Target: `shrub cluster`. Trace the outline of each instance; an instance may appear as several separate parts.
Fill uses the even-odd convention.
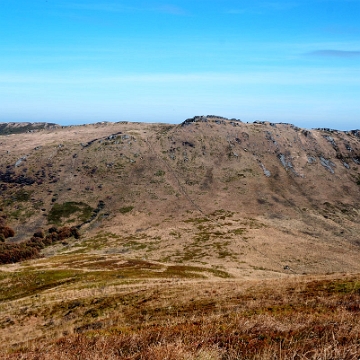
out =
[[[5,242],[5,238],[6,239],[10,237],[14,237],[15,233],[15,231],[11,228],[6,225],[6,215],[1,215],[0,218],[0,243]]]
[[[5,264],[14,263],[26,260],[40,257],[40,250],[55,243],[60,242],[72,237],[79,239],[80,235],[78,229],[75,227],[65,227],[59,228],[53,227],[49,229],[47,234],[42,230],[37,230],[30,239],[21,243],[0,243],[0,264]]]
[[[31,243],[25,242],[18,244],[8,244],[0,243],[0,264],[4,264],[15,263],[24,260],[31,259],[39,257],[39,251],[37,247],[33,247]]]

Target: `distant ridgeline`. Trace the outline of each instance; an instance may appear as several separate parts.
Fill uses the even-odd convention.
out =
[[[16,122],[10,122],[8,123],[0,123],[0,135],[4,135],[17,134],[36,131],[38,130],[55,128],[60,126],[54,123],[38,122],[33,123],[27,122],[22,123]]]

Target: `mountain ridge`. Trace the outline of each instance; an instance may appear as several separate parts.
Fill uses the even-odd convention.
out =
[[[2,159],[0,165],[1,195],[3,213],[8,216],[9,223],[16,231],[15,242],[26,240],[39,228],[46,229],[54,225],[54,219],[62,226],[80,226],[84,243],[105,230],[122,239],[116,242],[108,239],[100,247],[102,251],[128,251],[129,255],[159,261],[202,263],[215,266],[223,266],[233,274],[250,274],[254,265],[262,262],[263,272],[321,272],[359,269],[355,259],[358,253],[359,234],[360,166],[360,133],[356,130],[345,132],[328,129],[308,130],[289,124],[277,124],[265,122],[248,123],[212,115],[192,117],[177,125],[121,122],[117,123],[103,122],[79,126],[49,128],[33,133],[25,133],[2,138]],[[101,209],[84,222],[84,209],[96,209],[99,203],[103,204]],[[319,252],[325,254],[332,260],[319,266]],[[295,246],[299,246],[299,260],[294,263],[296,256]],[[136,245],[123,247],[126,241]],[[315,247],[313,253],[309,249],[309,243]],[[348,260],[344,260],[345,254],[350,254]],[[70,205],[75,201],[82,205]],[[293,245],[287,248],[286,241]],[[253,240],[248,244],[247,236]]]
[[[116,124],[141,123],[143,122],[131,121],[119,121],[115,122],[109,121],[102,121],[94,123],[75,124],[65,125],[60,125],[56,123],[40,122],[0,122],[0,136],[4,135],[27,132],[33,130],[33,131],[54,128],[65,128],[86,126],[93,125]],[[330,132],[337,132],[352,133],[359,137],[360,129],[342,130],[331,128],[318,127],[316,128],[305,128],[299,127],[291,123],[283,122],[275,122],[256,120],[249,124],[268,124],[272,126],[277,125],[288,125],[294,128],[304,130],[316,130]],[[217,115],[197,115],[189,119],[188,118],[179,124],[177,124],[183,126],[195,122],[205,122],[209,119],[216,120],[224,120],[232,122],[243,122],[241,119],[229,118]],[[16,128],[18,132],[11,132]],[[165,123],[161,123],[170,125],[172,123]],[[5,131],[2,129],[7,128]]]

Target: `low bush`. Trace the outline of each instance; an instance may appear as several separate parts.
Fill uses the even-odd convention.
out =
[[[57,242],[60,242],[71,237],[78,239],[80,238],[80,234],[77,228],[73,227],[63,227],[58,229],[53,227],[48,230],[48,235],[42,230],[36,231],[30,239],[21,243],[5,243],[4,235],[0,236],[0,259],[0,264],[9,264],[40,257],[40,251],[47,246],[49,246]],[[1,241],[2,237],[4,239],[2,243]]]
[[[6,241],[4,240],[10,237],[14,237],[15,235],[15,231],[7,225],[7,219],[6,215],[1,215],[0,218],[0,243]]]
[[[4,235],[5,238],[14,237],[15,233],[15,232],[12,228],[5,226],[6,227],[1,227],[0,229],[0,233]]]

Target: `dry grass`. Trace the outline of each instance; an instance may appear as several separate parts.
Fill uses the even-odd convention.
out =
[[[52,323],[48,327],[62,327],[61,320],[69,310],[78,320],[77,326],[65,336],[42,337],[5,348],[3,359],[152,359],[222,359],[358,359],[360,352],[360,279],[355,276],[325,276],[320,279],[302,278],[262,282],[240,282],[235,280],[186,282],[182,283],[171,282],[166,285],[148,283],[121,293],[96,297],[96,301],[90,298],[78,300],[77,307],[63,301],[52,307]],[[89,315],[90,308],[96,316]]]

